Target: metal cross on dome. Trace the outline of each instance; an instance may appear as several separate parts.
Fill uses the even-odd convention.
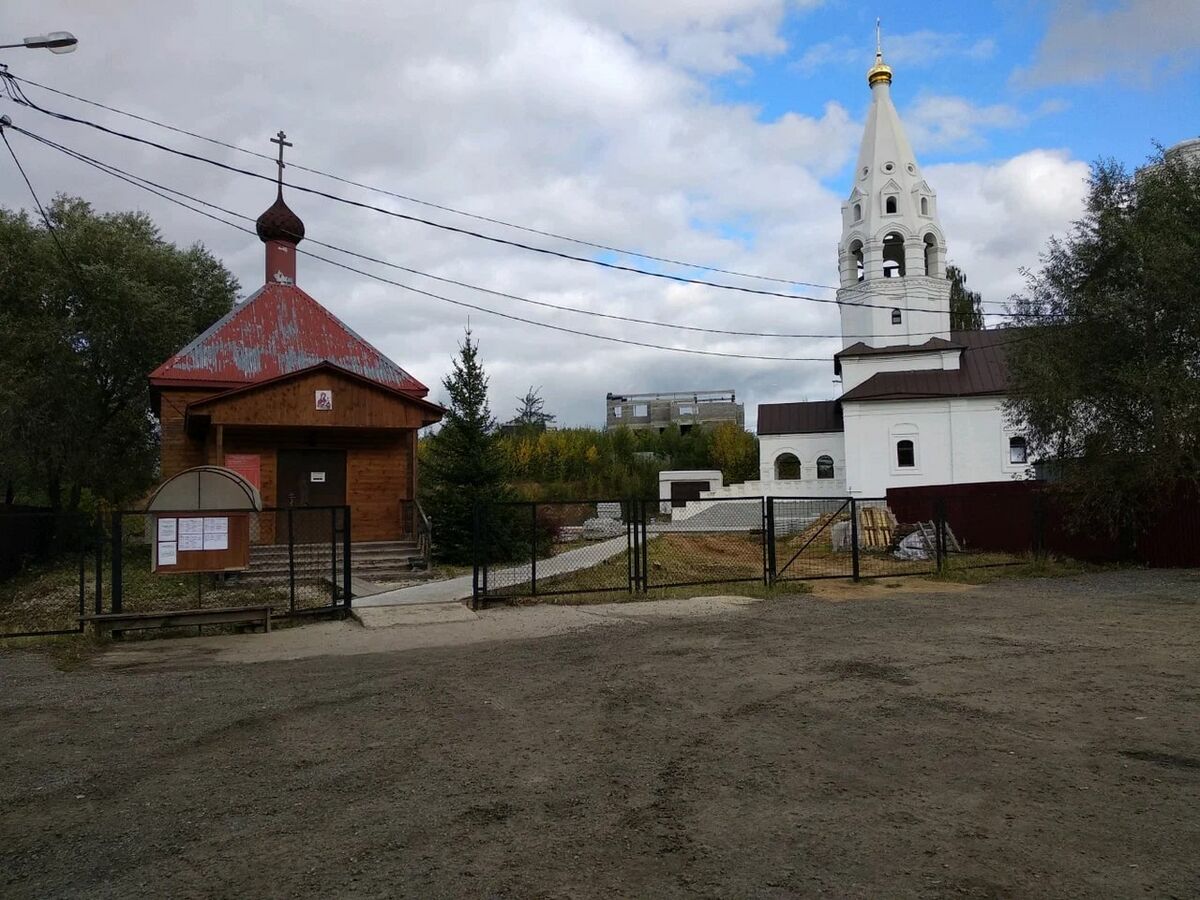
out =
[[[293,146],[294,145],[286,140],[286,135],[281,129],[275,138],[270,139],[271,142],[279,145],[278,158],[277,162],[278,168],[278,185],[281,192],[283,171],[285,165],[283,159],[284,148]]]

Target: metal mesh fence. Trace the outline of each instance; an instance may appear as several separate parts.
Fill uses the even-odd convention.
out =
[[[899,521],[883,498],[872,499],[856,499],[853,505],[856,512],[859,566],[859,577],[874,577],[930,574],[937,571],[939,564],[936,532],[937,520],[931,509],[929,519],[917,518],[912,521]]]
[[[0,638],[71,633],[81,631],[80,618],[94,608],[99,585],[97,565],[99,533],[88,515],[37,510],[0,511]]]
[[[642,585],[644,589],[665,588],[705,584],[747,582],[765,583],[766,549],[764,538],[764,498],[753,497],[692,501],[682,508],[664,508],[658,503],[645,504],[648,512],[644,528],[643,574]]]
[[[548,501],[494,504],[480,510],[476,527],[477,561],[474,575],[478,596],[495,599],[602,592],[629,591],[637,504],[629,501]]]
[[[769,569],[774,573],[772,581],[790,581],[855,576],[851,503],[847,498],[769,498],[768,503],[768,518],[774,540],[770,549]]]
[[[155,517],[144,512],[121,512],[113,516],[108,542],[110,550],[106,573],[113,583],[107,612],[149,612],[268,605],[276,617],[322,611],[340,605],[344,597],[346,508],[342,507],[299,507],[248,513],[249,550],[247,566],[220,572],[170,572],[154,568]],[[205,511],[196,517],[220,515],[219,511]]]

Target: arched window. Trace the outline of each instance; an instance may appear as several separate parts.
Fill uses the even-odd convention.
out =
[[[921,215],[929,215],[929,209],[928,198],[924,197],[921,197],[920,202],[920,209]]]
[[[863,281],[865,276],[864,268],[863,245],[861,241],[855,240],[850,246],[850,252],[855,269],[856,281]]]
[[[1022,436],[1014,436],[1009,439],[1009,460],[1010,464],[1026,464],[1028,456],[1026,438]]]
[[[795,454],[788,452],[784,452],[777,457],[775,461],[775,474],[776,480],[800,480],[802,472],[800,460]]]
[[[853,209],[854,219],[855,223],[861,221],[862,217],[862,208],[861,203],[856,203]]]
[[[924,259],[925,275],[930,276],[937,276],[937,252],[936,239],[932,233],[925,235],[923,240],[924,248]]]
[[[883,267],[884,277],[892,278],[905,276],[905,257],[904,238],[900,233],[892,232],[884,236],[883,243]]]
[[[831,456],[827,455],[822,455],[816,460],[817,476],[818,479],[832,479],[835,477],[834,468],[834,462]]]
[[[897,467],[902,468],[911,468],[915,467],[915,449],[914,442],[908,438],[897,441],[896,450]]]
[[[891,313],[891,324],[896,325],[902,324],[902,312],[898,309],[893,309]]]
[[[897,198],[894,196],[888,196],[885,201],[885,214],[896,214],[898,210],[897,203]]]

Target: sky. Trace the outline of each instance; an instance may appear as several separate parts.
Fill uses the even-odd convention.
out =
[[[876,5],[839,0],[460,0],[439,3],[297,0],[227,3],[65,0],[7,0],[0,12],[0,44],[51,30],[71,30],[81,41],[75,54],[0,50],[0,59],[18,76],[259,152],[275,153],[268,139],[283,128],[296,163],[397,194],[591,242],[691,263],[825,286],[836,285],[840,213],[870,98],[864,75],[873,61],[876,16],[882,16],[884,54],[894,70],[893,97],[939,206],[949,254],[992,310],[1001,310],[1053,235],[1063,235],[1081,214],[1089,163],[1103,156],[1137,167],[1155,148],[1196,136],[1200,117],[1200,4],[1190,0],[994,0]],[[753,428],[758,403],[827,399],[837,394],[831,360],[838,338],[720,337],[551,310],[351,259],[354,267],[459,301],[557,326],[669,347],[798,360],[733,359],[610,343],[472,311],[301,256],[297,283],[444,399],[443,379],[468,325],[480,344],[496,417],[509,418],[527,389],[535,386],[563,425],[602,425],[605,393],[735,389]],[[681,284],[503,246],[293,191],[286,196],[313,238],[427,273],[547,303],[724,330],[837,335],[836,305]],[[10,139],[43,200],[62,192],[87,198],[99,211],[143,209],[174,244],[204,244],[235,273],[246,296],[263,283],[263,250],[256,238],[186,211],[10,131]],[[268,183],[143,147],[0,100],[15,124],[138,174],[253,217],[274,200]],[[669,266],[482,222],[292,169],[286,179],[361,202],[591,258],[830,299],[830,287],[786,285]],[[272,164],[27,86],[34,102],[273,177]],[[10,159],[0,158],[0,205],[29,208],[32,202]]]

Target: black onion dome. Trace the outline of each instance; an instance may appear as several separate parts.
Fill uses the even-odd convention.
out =
[[[304,238],[305,230],[303,222],[285,203],[280,192],[275,201],[256,221],[256,232],[263,242],[275,240],[297,244]]]

